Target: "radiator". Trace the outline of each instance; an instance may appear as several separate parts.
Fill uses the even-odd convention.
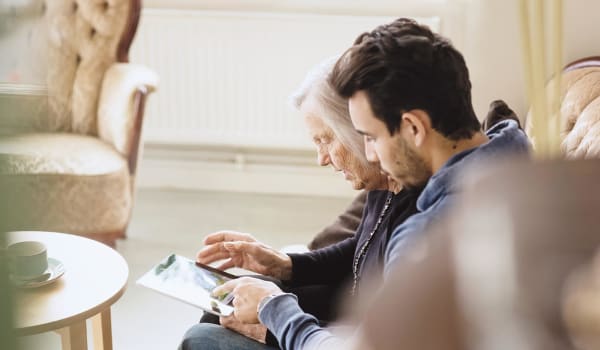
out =
[[[339,53],[350,46],[356,36],[362,32],[373,29],[376,25],[391,21],[392,17],[341,16],[302,14],[155,9],[145,9],[142,14],[141,23],[130,53],[132,62],[145,64],[158,72],[160,79],[159,91],[149,99],[144,127],[145,143],[293,149],[312,149],[300,116],[289,104],[288,96],[301,81],[308,70],[323,59]],[[424,20],[436,29],[439,25],[436,17]]]

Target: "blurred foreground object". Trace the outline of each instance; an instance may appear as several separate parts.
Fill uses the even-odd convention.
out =
[[[43,71],[45,87],[0,82],[0,127],[4,137],[0,139],[0,192],[9,204],[2,208],[9,220],[0,223],[0,230],[40,230],[64,232],[87,236],[112,245],[117,238],[124,236],[130,217],[133,200],[133,192],[146,96],[155,89],[158,81],[156,74],[144,67],[127,63],[129,49],[137,27],[141,9],[140,0],[80,1],[53,0],[49,1],[32,1],[33,5],[27,7],[28,43],[34,63],[42,66],[21,68]],[[38,17],[38,21],[31,21],[33,8]]]
[[[374,349],[396,349],[400,346],[407,349],[509,349],[513,350],[598,349],[598,343],[589,343],[600,335],[599,293],[590,292],[590,283],[585,284],[588,292],[573,293],[573,275],[591,261],[600,243],[600,186],[596,185],[600,167],[600,160],[531,162],[511,160],[505,163],[480,167],[470,172],[466,182],[466,191],[445,223],[436,227],[422,240],[414,243],[366,314],[364,326],[364,342]]]

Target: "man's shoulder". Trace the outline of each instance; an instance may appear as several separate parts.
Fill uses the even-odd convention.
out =
[[[443,196],[426,210],[415,214],[410,217],[400,225],[395,228],[392,233],[389,240],[386,251],[386,266],[392,261],[397,259],[405,248],[408,240],[415,238],[426,231],[427,227],[434,221],[439,219],[445,210],[445,209],[455,196],[451,193]]]

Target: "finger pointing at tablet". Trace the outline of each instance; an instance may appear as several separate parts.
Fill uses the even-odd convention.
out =
[[[197,261],[204,264],[209,264],[219,260],[226,259],[218,268],[223,270],[233,267],[240,267],[261,274],[277,278],[281,280],[290,280],[292,272],[292,262],[289,256],[255,240],[251,236],[246,234],[222,232],[209,235],[205,240],[207,246],[200,250],[197,255]],[[240,238],[240,240],[230,240],[230,239]]]

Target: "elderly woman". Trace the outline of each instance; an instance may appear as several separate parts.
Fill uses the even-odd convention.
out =
[[[284,254],[258,241],[248,234],[235,232],[218,232],[210,234],[204,239],[205,246],[197,255],[197,261],[207,264],[224,259],[219,269],[239,267],[259,273],[281,281],[282,289],[297,296],[300,308],[321,320],[330,321],[334,316],[325,309],[336,304],[340,296],[361,294],[364,284],[372,286],[382,280],[382,269],[385,249],[389,236],[393,229],[416,211],[417,190],[404,189],[381,172],[378,165],[369,163],[365,156],[363,139],[353,128],[349,115],[347,101],[337,95],[329,84],[327,79],[336,60],[328,60],[317,67],[309,74],[293,98],[295,106],[301,113],[317,150],[318,163],[322,166],[329,166],[341,173],[354,189],[369,191],[361,222],[354,236],[336,244],[307,253],[297,254]],[[252,325],[242,324],[234,315],[220,320],[220,324],[237,332],[233,332],[215,324],[200,323],[188,330],[181,345],[181,349],[225,349],[229,348],[262,349],[276,344],[261,324]],[[234,293],[234,304],[242,303],[244,298],[238,293]],[[273,290],[282,293],[278,286],[272,285]],[[236,333],[240,333],[259,341],[254,341]],[[269,283],[257,279],[255,283]]]

